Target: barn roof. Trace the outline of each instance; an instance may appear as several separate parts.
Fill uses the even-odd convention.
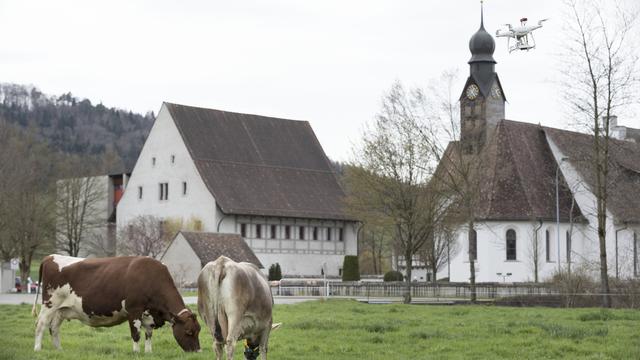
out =
[[[165,103],[188,149],[203,180],[223,212],[229,214],[294,217],[339,220],[349,220],[343,209],[344,193],[321,146],[308,122],[283,119]]]
[[[497,126],[486,146],[478,157],[471,158],[467,155],[460,156],[458,152],[461,148],[457,142],[450,143],[436,172],[437,177],[446,182],[449,175],[459,176],[455,169],[460,166],[451,162],[464,161],[478,161],[477,167],[471,167],[470,186],[478,193],[474,208],[474,215],[477,220],[516,221],[556,220],[555,176],[556,162],[548,144],[542,127],[532,124],[506,120],[502,120]],[[560,220],[568,223],[572,205],[571,194],[564,178],[560,173]],[[573,214],[574,221],[584,221],[578,205],[574,203]]]
[[[609,146],[610,159],[609,164],[608,201],[607,209],[611,212],[619,223],[640,223],[640,197],[631,194],[640,194],[640,143],[610,139]],[[594,192],[596,187],[594,165],[592,160],[593,142],[593,136],[581,133],[544,127],[544,131],[568,158],[567,160],[575,167],[585,181],[587,186]]]
[[[195,232],[181,231],[180,233],[190,245],[201,261],[202,266],[214,260],[223,255],[237,262],[248,262],[254,264],[260,268],[263,268],[263,266],[254,253],[241,236],[236,234],[201,232]]]

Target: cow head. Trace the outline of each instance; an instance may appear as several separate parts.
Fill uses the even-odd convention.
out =
[[[196,318],[196,315],[190,312],[186,312],[178,316],[174,316],[173,320],[173,334],[176,340],[183,350],[189,352],[196,351],[200,351],[199,336],[200,326]]]

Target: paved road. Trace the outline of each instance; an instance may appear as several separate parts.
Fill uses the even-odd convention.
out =
[[[9,304],[13,305],[24,304],[33,304],[35,294],[14,294],[4,293],[0,295],[0,305],[5,305]],[[275,304],[292,304],[319,299],[319,297],[274,297]],[[197,297],[193,296],[183,298],[186,304],[197,304]]]

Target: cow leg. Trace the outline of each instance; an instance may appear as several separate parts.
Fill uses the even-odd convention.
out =
[[[223,337],[221,326],[217,319],[215,322],[214,329],[211,329],[211,331],[214,335],[214,348],[216,355],[216,359],[218,360],[222,360],[223,349],[224,345],[224,335]]]
[[[42,341],[45,329],[48,328],[51,321],[51,316],[54,315],[54,311],[43,304],[36,324],[35,338],[34,351],[40,351],[42,346]]]
[[[271,328],[269,325],[263,332],[260,337],[259,342],[259,348],[260,352],[261,360],[267,360],[268,342],[270,334]]]
[[[53,346],[58,350],[61,350],[60,339],[59,334],[61,325],[64,320],[60,309],[53,314],[49,329],[51,333]]]
[[[140,351],[140,347],[139,342],[141,337],[140,334],[140,330],[142,326],[142,322],[140,318],[141,313],[137,314],[130,313],[128,317],[129,325],[130,327],[131,337],[133,341],[133,351],[137,353]]]
[[[239,319],[231,318],[227,320],[228,332],[226,339],[226,344],[225,342],[226,347],[227,359],[233,359],[234,352],[236,344],[241,335],[242,327]]]
[[[145,353],[151,353],[152,351],[152,342],[151,340],[153,328],[149,327],[145,327]]]

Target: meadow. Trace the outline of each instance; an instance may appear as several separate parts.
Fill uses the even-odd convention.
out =
[[[330,300],[275,306],[274,321],[283,322],[283,326],[271,335],[269,358],[274,359],[557,359],[640,359],[640,312],[631,310],[518,308],[490,306],[436,306],[391,304],[387,305],[371,305],[349,300]],[[63,323],[61,331],[62,351],[53,350],[49,334],[45,335],[42,352],[33,353],[34,318],[30,315],[31,306],[27,305],[2,305],[0,311],[0,359],[175,359],[214,359],[210,333],[204,327],[200,337],[203,353],[186,354],[179,349],[167,326],[155,331],[153,338],[153,354],[133,354],[128,328],[125,324],[110,328],[90,328],[75,321]],[[239,343],[236,359],[242,359],[242,345]]]

